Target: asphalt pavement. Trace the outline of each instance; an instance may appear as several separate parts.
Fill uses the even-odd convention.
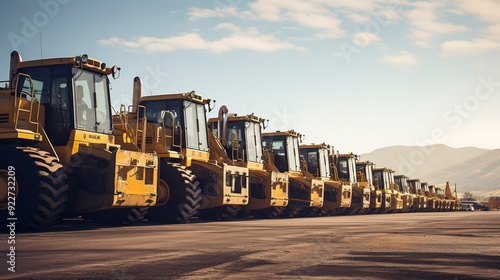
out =
[[[189,224],[155,225],[144,222],[133,226],[117,228],[98,226],[88,221],[76,220],[66,220],[46,231],[34,233],[15,233],[15,269],[9,261],[13,257],[9,242],[11,234],[0,234],[0,278],[13,279],[223,279],[473,279],[500,279],[500,211],[484,211],[480,212],[452,212],[385,214],[285,219],[251,220],[240,220],[220,222],[194,222]]]

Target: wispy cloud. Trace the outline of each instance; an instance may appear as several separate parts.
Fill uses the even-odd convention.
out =
[[[500,2],[493,0],[484,0],[480,1],[466,0],[462,0],[457,3],[457,8],[461,13],[474,16],[478,20],[487,24],[488,27],[475,31],[476,37],[468,40],[450,40],[441,44],[442,55],[449,56],[464,54],[474,54],[491,51],[498,50],[500,49],[500,18],[498,14],[500,10]]]
[[[229,30],[231,34],[216,40],[210,41],[205,39],[197,33],[193,32],[170,37],[152,37],[144,36],[130,40],[114,37],[98,40],[97,43],[104,45],[119,46],[124,47],[130,50],[137,50],[151,53],[164,52],[170,52],[184,50],[202,50],[209,51],[213,53],[221,53],[239,50],[248,50],[260,52],[273,52],[281,50],[294,50],[303,51],[307,49],[294,45],[286,41],[282,41],[269,34],[260,34],[256,28],[249,28],[243,29],[233,24],[224,23],[218,25],[215,29]]]
[[[495,50],[500,50],[500,41],[495,41],[484,39],[474,39],[469,41],[463,40],[448,41],[441,44],[442,54],[445,56],[450,56],[462,54],[473,54]]]
[[[377,35],[372,33],[366,32],[358,32],[353,34],[353,43],[357,45],[358,46],[367,46],[377,42],[381,40],[381,38]]]
[[[249,5],[250,9],[249,17],[255,20],[264,20],[274,22],[282,21],[285,22],[293,22],[303,27],[310,28],[317,31],[316,36],[318,38],[335,38],[344,36],[345,31],[340,28],[341,22],[338,16],[334,10],[329,8],[319,1],[308,1],[292,0],[284,2],[285,1],[267,1],[259,0]]]
[[[404,51],[400,51],[397,55],[389,55],[382,57],[379,61],[383,63],[391,64],[397,66],[408,66],[415,65],[419,63],[415,56],[412,54],[408,52]]]
[[[446,21],[440,13],[447,8],[447,4],[444,2],[426,2],[420,1],[409,4],[411,7],[406,14],[409,20],[411,27],[409,36],[414,40],[416,44],[422,47],[433,47],[433,39],[440,35],[460,32],[469,30],[465,25],[456,25]]]
[[[193,21],[194,21],[206,18],[219,17],[238,17],[243,15],[237,10],[239,9],[235,6],[227,6],[225,7],[216,7],[213,9],[190,8],[188,13],[188,20]]]

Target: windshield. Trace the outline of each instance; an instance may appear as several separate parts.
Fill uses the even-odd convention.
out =
[[[248,161],[253,162],[262,163],[263,161],[262,153],[261,128],[260,123],[249,122],[245,122],[246,138],[247,153],[247,157]]]
[[[185,119],[185,129],[186,147],[189,148],[199,150],[208,151],[208,143],[207,126],[205,110],[205,106],[201,104],[197,104],[186,100],[184,101]]]
[[[348,162],[348,158],[342,157],[343,158],[339,158],[338,167],[338,171],[339,179],[342,181],[347,182],[351,182],[351,180],[350,173],[352,172],[351,169],[352,168],[349,161]]]
[[[288,136],[286,146],[287,150],[287,154],[289,166],[289,170],[292,171],[300,171],[300,162],[298,144],[298,138]]]
[[[208,139],[206,119],[205,109],[204,105],[191,102],[191,101],[179,99],[168,99],[164,100],[158,100],[141,102],[141,105],[146,106],[146,113],[147,121],[152,123],[161,124],[162,120],[162,112],[167,111],[170,113],[164,113],[164,122],[166,129],[174,132],[174,143],[180,143],[182,138],[183,147],[204,151],[208,151]],[[140,117],[142,117],[142,111],[140,111]]]
[[[319,165],[320,177],[329,178],[330,176],[329,156],[329,150],[327,149],[319,149]]]
[[[368,182],[369,186],[372,187],[374,186],[373,181],[373,176],[372,172],[373,172],[372,164],[364,164],[366,163],[356,164],[355,162],[357,174],[358,173],[360,173],[364,175],[366,179],[366,182]],[[356,179],[359,180],[359,177],[358,179],[356,174]]]
[[[383,173],[384,181],[383,188],[385,189],[389,189],[390,177],[389,173],[385,171]]]
[[[404,193],[408,193],[408,187],[406,177],[400,176],[396,177],[395,178],[395,179],[400,191]]]
[[[379,171],[374,171],[373,175],[375,180],[379,181],[378,182],[379,189],[389,189],[389,174],[387,171],[383,170],[377,170]]]
[[[107,76],[78,69],[74,77],[75,107],[76,118],[75,116],[76,127],[83,130],[104,133],[111,133],[111,120],[109,100],[108,81]]]
[[[300,148],[299,150],[301,158],[302,156],[306,162],[307,166],[308,172],[315,176],[327,178],[330,177],[329,161],[328,156],[328,149],[310,148]]]
[[[286,155],[284,147],[285,145],[284,137],[282,136],[263,136],[262,139],[262,144],[264,148],[268,150],[272,153],[274,154],[274,163],[280,172],[286,172],[288,171],[288,167],[286,161]]]
[[[371,164],[367,164],[365,168],[366,168],[366,175],[365,173],[368,182],[370,186],[373,186],[373,177],[372,173],[373,167]]]
[[[355,159],[353,157],[349,157],[348,159],[349,173],[349,180],[352,184],[353,183],[357,182],[357,178],[355,170],[356,170],[356,168]]]
[[[408,181],[409,187],[410,189],[413,194],[419,194],[421,187],[420,182],[418,181],[413,180],[409,182]]]
[[[263,146],[267,149],[274,154],[274,162],[276,166],[280,172],[296,171],[300,171],[300,163],[298,145],[298,139],[289,136],[285,138],[285,136],[264,136],[262,138]]]

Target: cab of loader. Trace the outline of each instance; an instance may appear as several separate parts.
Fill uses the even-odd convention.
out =
[[[44,112],[40,117],[41,123],[54,146],[66,145],[70,138],[71,134],[74,130],[112,135],[112,124],[109,83],[108,74],[118,78],[120,67],[106,68],[105,64],[90,58],[85,54],[74,58],[37,60],[33,61],[19,62],[15,71],[29,75],[33,82],[35,99],[43,106]]]
[[[263,164],[264,162],[261,131],[264,120],[252,114],[244,116],[239,116],[235,114],[228,114],[226,123],[218,118],[212,118],[208,120],[209,128],[221,141],[226,148],[226,151],[228,155],[232,160],[259,164]],[[225,132],[224,129],[219,129],[219,127],[225,127]]]
[[[309,173],[316,177],[326,178],[330,178],[334,176],[335,172],[334,165],[330,163],[330,155],[331,153],[330,146],[323,143],[324,144],[313,145],[300,145],[299,150],[300,156],[304,158]]]
[[[154,138],[146,137],[146,150],[151,151],[156,150],[159,154],[173,155],[172,150],[189,158],[193,158],[208,159],[209,149],[206,114],[206,105],[210,104],[211,100],[203,98],[193,91],[186,93],[151,96],[144,96],[140,98],[139,106],[147,109],[143,110],[139,110],[139,118],[144,117],[144,111],[148,123],[157,124]],[[157,139],[164,149],[158,150],[159,146],[153,147]]]
[[[274,161],[275,165],[280,172],[301,172],[300,158],[299,147],[299,139],[301,136],[300,134],[293,131],[288,132],[290,133],[269,133],[263,134],[263,146],[268,150],[274,154]]]
[[[350,185],[356,186],[357,184],[356,160],[357,156],[352,153],[348,154],[341,154],[335,155],[334,162],[336,162],[339,177],[340,181],[346,182],[352,184]]]
[[[382,191],[382,204],[380,210],[382,212],[386,212],[394,208],[395,208],[395,201],[392,201],[391,182],[391,170],[387,168],[374,168],[373,171],[374,184]]]

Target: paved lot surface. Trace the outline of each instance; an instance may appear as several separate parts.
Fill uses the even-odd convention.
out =
[[[222,222],[204,222],[179,225],[153,225],[145,223],[134,226],[121,228],[105,228],[81,221],[66,221],[49,231],[36,233],[17,233],[16,238],[16,273],[7,270],[7,235],[1,235],[0,278],[47,278],[68,279],[79,278],[132,279],[262,279],[266,278],[285,279],[500,279],[500,211],[487,212],[414,213],[269,220],[245,220]]]

